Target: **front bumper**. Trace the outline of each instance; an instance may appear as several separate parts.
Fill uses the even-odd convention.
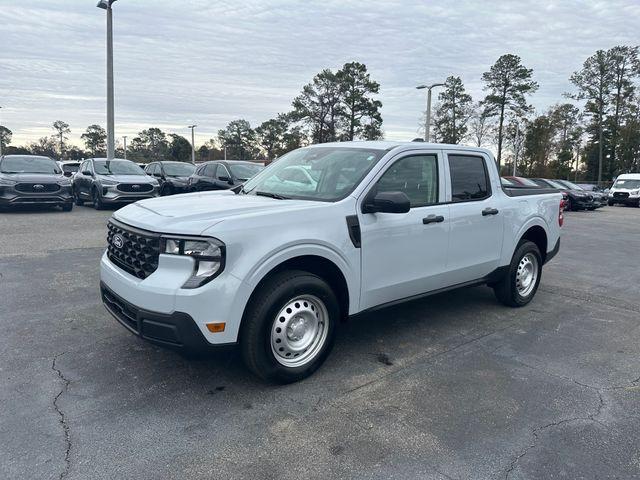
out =
[[[154,186],[152,190],[148,192],[124,192],[117,189],[117,185],[103,186],[101,190],[101,196],[103,204],[111,204],[132,203],[141,200],[157,197],[159,194],[158,187]]]
[[[73,198],[70,187],[61,187],[59,191],[48,193],[29,193],[17,191],[12,186],[0,186],[0,206],[29,205],[58,205],[67,204],[73,202]]]
[[[127,328],[143,338],[156,343],[178,348],[193,349],[202,349],[199,339],[204,340],[204,346],[233,344],[237,342],[239,328],[245,306],[251,293],[249,286],[225,270],[212,281],[197,289],[182,289],[181,287],[192,274],[194,266],[193,259],[175,255],[160,255],[157,269],[145,279],[140,279],[122,270],[109,260],[105,251],[100,264],[101,289],[108,292],[130,311],[136,313],[131,315],[136,320],[130,320],[129,324],[118,317],[119,313],[116,307],[108,304],[103,294],[103,300],[108,310]],[[207,328],[207,323],[226,322],[225,331],[213,334]],[[195,330],[199,335],[194,335],[192,326]]]
[[[630,196],[632,195],[626,196],[618,196],[612,195],[607,198],[610,202],[628,205],[640,205],[640,195]]]
[[[211,345],[204,337],[193,320],[188,314],[181,312],[175,312],[167,314],[141,309],[123,299],[108,288],[105,284],[101,283],[101,295],[104,306],[120,324],[139,337],[152,343],[177,350],[206,351]]]

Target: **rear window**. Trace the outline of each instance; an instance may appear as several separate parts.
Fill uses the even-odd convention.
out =
[[[490,195],[490,189],[488,175],[485,166],[484,160],[482,157],[467,155],[449,155],[448,157],[452,189],[452,202],[461,202],[485,199]]]

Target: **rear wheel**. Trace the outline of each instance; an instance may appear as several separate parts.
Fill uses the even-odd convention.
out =
[[[608,200],[607,203],[608,206],[612,206],[614,205],[614,201],[610,200]]]
[[[280,383],[291,383],[302,379],[312,374],[326,359],[332,347],[337,323],[340,316],[340,308],[335,294],[324,280],[310,273],[301,271],[285,271],[277,274],[263,284],[248,306],[243,322],[240,339],[243,358],[248,368],[260,377],[268,381]]]
[[[527,304],[532,300],[536,293],[541,279],[542,269],[542,258],[539,250],[536,244],[527,240],[521,240],[514,253],[507,275],[499,282],[493,286],[494,292],[498,300],[507,306],[516,307],[520,307]]]

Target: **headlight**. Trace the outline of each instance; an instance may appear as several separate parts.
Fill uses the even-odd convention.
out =
[[[17,183],[16,181],[5,178],[0,177],[0,185],[7,186],[12,186],[16,184]]]
[[[120,182],[114,181],[116,180],[104,179],[100,179],[100,183],[104,186],[113,186],[118,184]]]
[[[181,288],[190,289],[197,288],[207,283],[216,277],[223,271],[225,262],[225,246],[223,242],[214,238],[184,238],[169,236],[161,237],[160,248],[160,252],[164,254],[191,256],[195,261],[195,267],[191,277],[185,283]]]
[[[159,186],[159,182],[156,180],[154,179],[149,182],[152,186],[157,187]]]

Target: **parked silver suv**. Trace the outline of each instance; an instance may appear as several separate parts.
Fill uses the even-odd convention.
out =
[[[149,176],[133,162],[123,159],[108,160],[104,158],[93,158],[83,161],[78,172],[73,179],[73,189],[76,205],[81,205],[86,201],[93,202],[94,208],[99,209],[108,204],[131,203],[139,200],[158,196],[159,185],[156,179]]]

